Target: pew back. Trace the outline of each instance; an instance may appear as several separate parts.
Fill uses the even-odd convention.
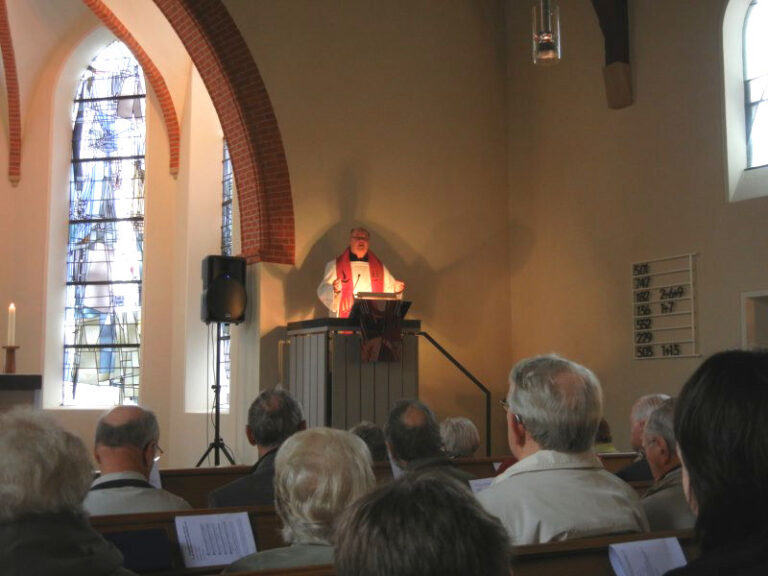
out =
[[[176,516],[203,515],[231,512],[247,512],[254,534],[257,550],[265,550],[285,545],[280,534],[282,524],[273,507],[258,506],[254,507],[209,509],[105,516],[94,516],[90,518],[92,526],[109,540],[112,535],[126,535],[133,531],[137,532],[158,531],[164,534],[170,548],[170,569],[161,573],[165,575],[176,574],[218,574],[224,566],[199,569],[185,569],[176,531],[175,520]]]

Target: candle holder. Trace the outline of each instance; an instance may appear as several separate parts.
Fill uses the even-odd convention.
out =
[[[21,347],[15,345],[13,346],[3,346],[2,348],[6,351],[5,358],[5,374],[15,374],[16,370],[16,350]]]

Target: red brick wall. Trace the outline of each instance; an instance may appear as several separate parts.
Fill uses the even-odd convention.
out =
[[[242,254],[250,263],[259,261],[293,264],[295,259],[294,215],[288,169],[277,120],[260,73],[246,44],[230,15],[220,0],[154,0],[178,34],[200,74],[213,102],[229,146],[237,189],[240,213]]]
[[[9,158],[8,173],[9,179],[13,185],[18,184],[21,175],[20,171],[21,157],[21,120],[19,87],[15,56],[5,0],[0,0],[0,48],[2,55],[7,91],[9,138]]]

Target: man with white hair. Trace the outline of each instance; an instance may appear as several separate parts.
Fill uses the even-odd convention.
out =
[[[0,453],[2,457],[0,468],[0,572],[5,576],[43,575],[48,576],[136,576],[123,567],[123,558],[119,551],[106,541],[92,528],[82,507],[82,501],[88,491],[92,476],[92,468],[86,447],[80,439],[60,427],[51,417],[28,408],[18,408],[0,415]]]
[[[445,453],[449,458],[470,458],[474,456],[480,445],[480,441],[478,429],[470,419],[463,417],[451,417],[443,420],[440,425],[440,433]]]
[[[159,426],[154,413],[137,406],[125,406],[115,407],[100,418],[96,426],[94,455],[102,474],[94,480],[84,503],[85,508],[92,516],[179,510],[192,508],[185,500],[167,491],[153,487],[148,481],[152,469],[161,451],[159,447]]]
[[[652,481],[653,477],[648,463],[641,450],[643,434],[646,423],[652,412],[671,397],[665,394],[650,394],[642,396],[635,401],[630,412],[630,442],[632,449],[639,452],[638,458],[633,463],[618,471],[616,475],[626,482],[641,481]]]
[[[652,531],[691,529],[695,523],[695,518],[689,506],[683,490],[681,461],[677,453],[677,445],[674,432],[674,417],[675,401],[671,398],[662,403],[657,409],[652,412],[644,427],[642,448],[652,472],[654,483],[643,496],[642,503]]]
[[[490,513],[498,517],[507,529],[512,545],[525,545],[601,535],[644,531],[648,529],[647,521],[637,496],[632,488],[605,470],[592,450],[595,435],[602,413],[602,391],[596,376],[583,366],[556,355],[545,355],[522,360],[511,370],[506,404],[508,441],[512,453],[519,461],[494,479],[493,485],[477,495],[480,501]]]
[[[276,510],[283,523],[283,538],[290,546],[267,550],[244,557],[228,567],[224,572],[275,570],[294,567],[333,564],[334,554],[332,543],[334,524],[337,518],[350,504],[373,488],[375,480],[371,466],[371,455],[364,441],[350,432],[326,428],[313,428],[293,435],[279,447],[275,462],[275,502]]]

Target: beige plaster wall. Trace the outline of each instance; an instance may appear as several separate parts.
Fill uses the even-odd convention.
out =
[[[676,394],[700,359],[637,361],[633,359],[630,265],[634,261],[697,252],[698,338],[702,355],[740,345],[739,293],[768,288],[768,269],[763,263],[768,237],[768,198],[732,203],[726,202],[719,42],[723,0],[690,0],[670,3],[630,2],[631,59],[636,103],[621,111],[607,109],[602,80],[603,40],[590,2],[561,2],[564,62],[550,69],[530,65],[529,6],[509,1],[509,164],[511,296],[511,344],[514,358],[554,350],[594,368],[604,385],[606,414],[619,447],[628,447],[627,414],[634,398],[656,390]]]
[[[506,172],[506,104],[503,3],[493,1],[313,1],[225,0],[259,67],[277,115],[290,171],[296,221],[296,267],[261,265],[260,300],[262,343],[261,386],[271,385],[277,378],[277,345],[284,323],[326,314],[314,295],[325,264],[345,247],[350,226],[364,223],[372,232],[372,247],[397,277],[407,282],[407,297],[414,302],[410,317],[422,319],[423,326],[487,385],[501,392],[509,362],[509,253]],[[484,421],[482,398],[453,367],[422,343],[420,384],[422,398],[434,407],[440,417],[462,414]],[[504,446],[501,410],[494,409],[497,418],[496,451]]]

